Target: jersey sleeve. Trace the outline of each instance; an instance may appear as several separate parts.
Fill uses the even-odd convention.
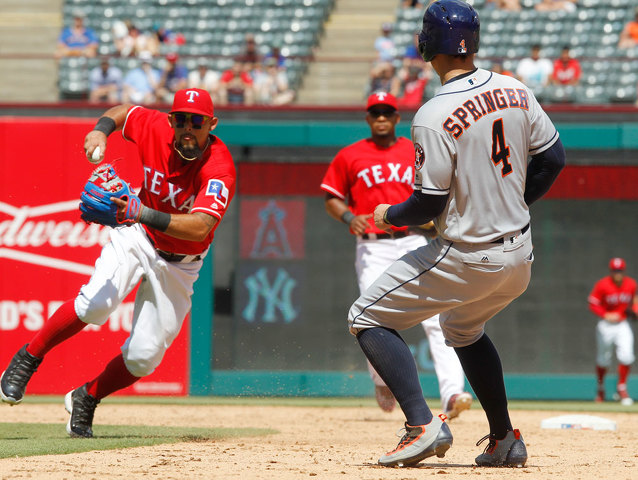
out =
[[[588,297],[588,302],[590,310],[596,315],[602,318],[606,312],[606,310],[602,300],[603,296],[600,282],[598,282],[593,289]]]
[[[195,198],[191,212],[202,212],[213,216],[219,220],[223,217],[235,193],[236,181],[236,171],[230,154],[225,147],[216,149],[217,150],[211,154],[215,160],[205,167],[200,173],[198,181],[199,185],[199,189],[195,194]]]
[[[331,162],[325,175],[321,183],[320,188],[325,191],[345,201],[349,191],[346,156],[341,150]]]
[[[166,116],[157,110],[151,110],[141,106],[133,106],[128,111],[124,125],[122,129],[122,134],[125,139],[137,144],[141,144],[146,137],[155,130],[150,125],[157,120],[159,116]]]
[[[455,149],[451,141],[443,134],[425,126],[413,125],[412,134],[415,150],[415,175],[414,188],[426,194],[435,195],[447,195],[450,190],[455,158]]]
[[[540,105],[531,91],[527,90],[529,98],[531,131],[530,129],[530,155],[535,155],[544,151],[551,147],[557,140],[559,136],[558,132],[549,117]]]

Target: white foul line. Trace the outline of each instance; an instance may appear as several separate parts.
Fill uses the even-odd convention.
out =
[[[25,252],[18,251],[6,248],[0,248],[0,258],[6,258],[36,265],[45,266],[58,269],[90,276],[94,273],[94,267],[78,263],[44,256]]]

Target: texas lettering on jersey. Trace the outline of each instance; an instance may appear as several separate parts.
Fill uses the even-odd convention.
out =
[[[504,88],[497,88],[485,91],[475,95],[473,99],[466,100],[462,105],[457,106],[451,114],[445,120],[442,127],[457,139],[472,125],[468,120],[471,115],[473,122],[477,121],[484,116],[495,111],[510,108],[520,108],[525,110],[529,110],[529,98],[527,93],[524,89]]]
[[[377,164],[361,170],[357,172],[356,177],[360,179],[369,187],[387,182],[400,182],[412,185],[414,176],[412,167],[408,166],[406,167],[398,163],[389,163],[385,165]]]
[[[178,199],[178,195],[184,190],[182,188],[169,182],[165,181],[166,174],[156,170],[151,167],[144,166],[144,187],[149,194],[160,196],[160,202],[170,204],[173,208],[183,212],[188,213],[192,207],[195,199],[195,195],[181,196]],[[162,197],[162,189],[165,183],[168,189],[168,193]]]

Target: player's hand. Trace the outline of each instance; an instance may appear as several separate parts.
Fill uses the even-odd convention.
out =
[[[143,208],[144,208],[139,199],[136,195],[130,195],[124,198],[111,198],[111,200],[117,207],[117,211],[116,218],[118,223],[128,225],[140,222],[141,212]]]
[[[354,235],[362,235],[366,230],[370,226],[368,221],[373,215],[371,214],[367,214],[363,215],[356,215],[350,223],[349,226]]]
[[[84,146],[85,154],[88,161],[95,164],[100,163],[104,159],[104,155],[106,148],[106,143],[107,137],[102,131],[92,130],[85,136]],[[100,148],[98,153],[94,158],[94,154],[97,148]]]
[[[382,230],[387,231],[391,231],[391,225],[384,221],[384,216],[387,210],[391,205],[389,204],[379,204],[374,211],[374,220],[376,227]]]

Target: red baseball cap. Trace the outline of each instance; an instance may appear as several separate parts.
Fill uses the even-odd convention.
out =
[[[178,90],[175,94],[172,107],[170,113],[179,112],[184,112],[200,114],[212,117],[214,116],[214,109],[212,99],[207,90],[196,88],[190,88],[188,89]]]
[[[398,110],[398,103],[396,98],[392,94],[384,92],[377,92],[372,94],[368,97],[366,111],[377,105],[386,105]]]
[[[610,259],[609,265],[609,269],[613,271],[624,271],[626,267],[626,263],[625,262],[622,258],[617,257]]]

